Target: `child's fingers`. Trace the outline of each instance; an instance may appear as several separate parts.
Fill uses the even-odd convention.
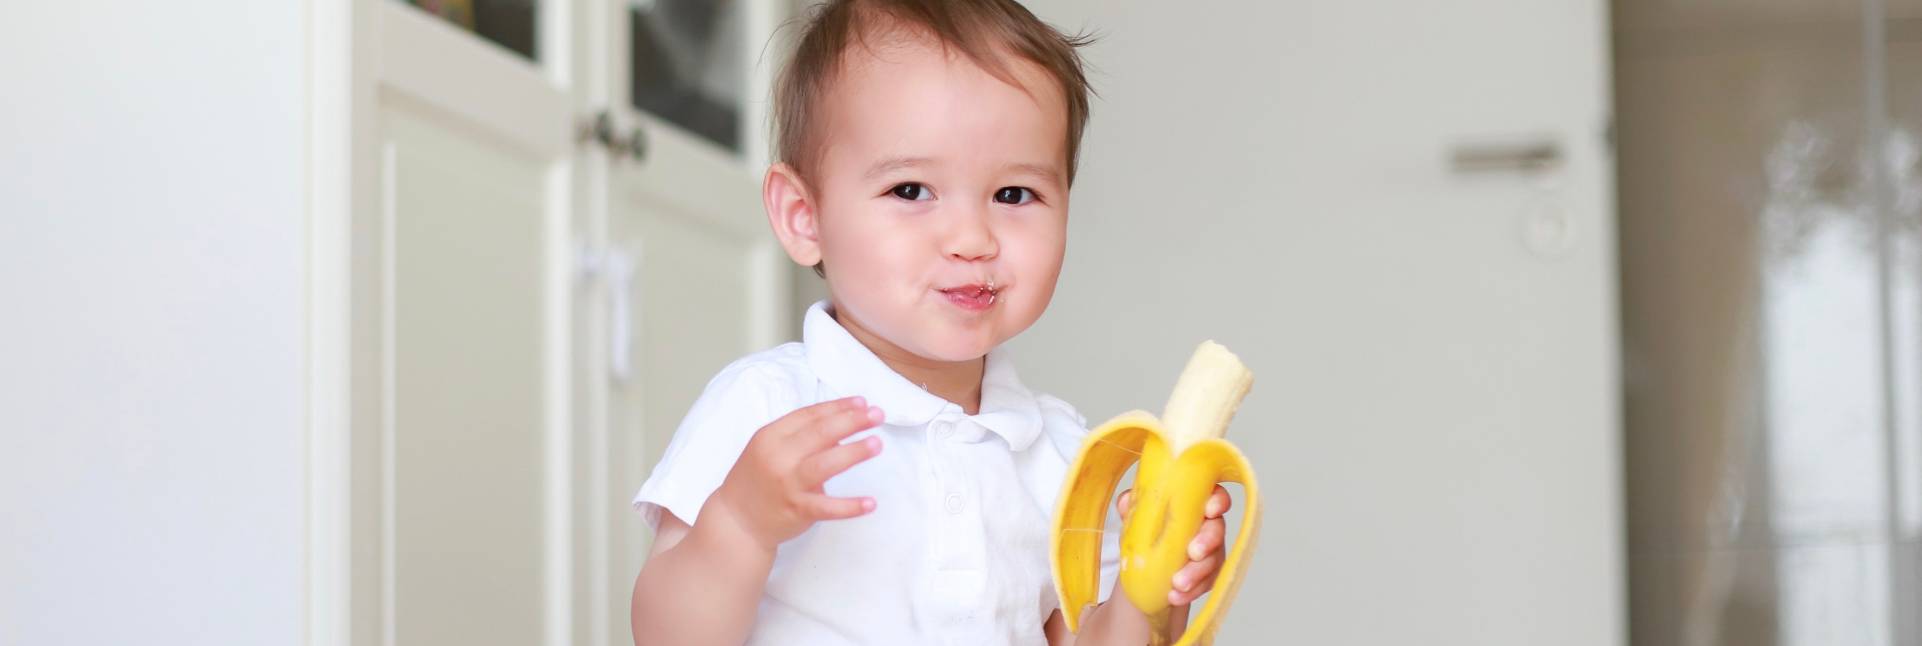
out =
[[[796,409],[782,416],[764,427],[765,433],[786,437],[792,436],[806,431],[815,427],[819,421],[835,414],[851,410],[860,410],[866,407],[865,399],[859,397],[848,397],[818,403]]]
[[[818,488],[829,479],[845,471],[855,465],[872,457],[880,452],[882,443],[879,437],[869,436],[859,441],[836,445],[832,447],[814,454],[806,459],[800,467],[800,474],[808,488]]]
[[[1172,580],[1171,603],[1177,598],[1172,593],[1184,593],[1180,604],[1188,603],[1208,590],[1221,563],[1221,553],[1214,552],[1199,560],[1189,562],[1176,572]]]
[[[1121,493],[1116,500],[1116,508],[1117,512],[1121,517],[1126,518],[1132,507],[1133,502],[1132,489],[1121,491]]]
[[[880,408],[862,405],[849,405],[838,408],[817,418],[808,428],[801,430],[798,434],[807,450],[817,450],[833,446],[855,433],[878,425],[884,419]]]
[[[1214,488],[1212,493],[1204,508],[1204,517],[1209,518],[1219,518],[1225,514],[1233,502],[1226,489],[1217,484]]]
[[[857,517],[872,511],[875,507],[875,501],[868,497],[859,497],[845,498],[822,495],[813,495],[807,501],[807,510],[815,520],[836,520]]]
[[[1168,598],[1171,605],[1184,606],[1191,604],[1197,599],[1211,590],[1217,578],[1218,572],[1208,575],[1198,583],[1192,586],[1190,590],[1171,589]]]
[[[1190,561],[1199,561],[1213,553],[1217,552],[1222,546],[1225,535],[1225,521],[1219,518],[1212,518],[1204,521],[1187,547],[1187,555]]]

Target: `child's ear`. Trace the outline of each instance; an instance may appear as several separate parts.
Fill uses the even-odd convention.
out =
[[[796,171],[787,163],[777,163],[768,168],[763,187],[764,205],[773,232],[792,260],[803,266],[815,266],[821,259],[817,210],[808,188]]]

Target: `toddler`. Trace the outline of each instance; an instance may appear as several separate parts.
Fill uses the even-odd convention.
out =
[[[712,378],[633,502],[656,533],[650,556],[635,583],[632,620],[637,645],[767,644],[1145,644],[1149,629],[1144,616],[1124,600],[1086,608],[1058,608],[1048,561],[1050,516],[1066,472],[1088,427],[1070,405],[1024,387],[1002,344],[1035,323],[1052,298],[1065,250],[1069,194],[1090,99],[1075,38],[1062,35],[1011,0],[851,0],[826,3],[814,12],[775,88],[776,161],[764,176],[764,205],[772,230],[791,258],[823,275],[830,297],[806,311],[802,340],[741,358]],[[1209,588],[1221,563],[1227,492],[1217,488],[1171,594],[1178,636],[1189,604]],[[1079,636],[1066,631],[1063,612],[1085,613]],[[1110,542],[1102,589],[1113,590],[1116,568]]]

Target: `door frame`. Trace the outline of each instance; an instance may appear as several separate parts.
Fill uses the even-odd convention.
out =
[[[357,93],[356,80],[367,76],[373,58],[359,54],[357,21],[368,22],[353,2],[307,0],[304,4],[307,27],[307,113],[305,211],[306,250],[303,304],[306,310],[304,396],[306,511],[304,642],[310,646],[344,646],[351,641],[353,561],[351,498],[353,307],[353,232],[356,118],[370,98]]]

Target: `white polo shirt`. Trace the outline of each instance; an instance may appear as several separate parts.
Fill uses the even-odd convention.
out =
[[[662,508],[691,524],[758,428],[802,406],[858,394],[887,414],[883,425],[854,435],[851,442],[872,434],[883,439],[883,452],[825,483],[829,495],[874,497],[877,509],[861,518],[822,522],[778,548],[748,645],[878,644],[1046,644],[1043,623],[1057,605],[1048,560],[1050,518],[1067,469],[1087,431],[1085,420],[1065,402],[1024,388],[1002,348],[987,355],[979,414],[971,416],[897,374],[849,334],[817,302],[805,315],[803,339],[739,359],[713,378],[680,425],[660,461],[633,501],[650,527],[658,527]],[[1110,532],[1102,572],[1104,596],[1112,587],[1117,568],[1115,534]]]

